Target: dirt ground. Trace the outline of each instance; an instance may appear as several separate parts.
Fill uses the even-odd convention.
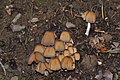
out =
[[[118,0],[0,0],[0,60],[4,67],[6,72],[6,76],[2,68],[0,64],[0,80],[120,80],[120,1]],[[70,71],[59,70],[49,74],[48,76],[41,75],[41,74],[36,72],[33,67],[28,65],[28,59],[30,55],[34,49],[35,45],[39,44],[43,36],[43,34],[47,31],[54,31],[57,36],[60,36],[61,31],[68,31],[70,32],[74,42],[74,45],[78,50],[81,56],[81,59],[75,63],[76,67],[74,70]],[[87,26],[87,22],[86,22],[80,17],[82,12],[88,11],[86,10],[91,10],[96,13],[97,19],[96,17],[96,22],[92,24],[89,36],[86,36],[85,33]],[[5,7],[9,5],[13,5],[11,15],[8,14],[5,8]],[[16,31],[12,26],[12,23],[13,25],[21,25],[18,27],[25,26],[25,28]],[[20,13],[21,17],[13,24],[12,22],[12,21],[18,13]],[[35,23],[31,23],[30,20],[33,18],[38,18],[39,21]],[[67,27],[66,23],[69,22],[75,27]],[[103,4],[103,16],[102,13],[102,2]]]

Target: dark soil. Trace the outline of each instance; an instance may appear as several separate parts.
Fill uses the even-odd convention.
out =
[[[116,80],[120,80],[120,52],[114,53],[105,53],[99,52],[94,48],[92,48],[89,44],[90,37],[94,37],[96,35],[102,36],[103,33],[95,32],[95,27],[96,27],[108,33],[112,36],[112,39],[108,41],[104,41],[105,45],[108,49],[111,49],[111,46],[113,42],[115,42],[120,43],[120,2],[119,0],[103,0],[104,6],[104,13],[105,19],[102,19],[101,9],[101,5],[100,0],[0,0],[0,57],[2,64],[9,67],[6,69],[7,75],[4,75],[4,73],[0,65],[0,80],[9,80],[14,76],[18,76],[18,80],[98,80],[94,77],[99,74],[99,71],[105,72],[103,71],[108,70],[113,74],[114,79]],[[39,44],[43,35],[46,31],[54,31],[58,37],[59,35],[60,37],[60,33],[65,30],[70,32],[76,47],[77,47],[78,51],[81,55],[81,57],[80,61],[77,61],[75,70],[69,71],[61,71],[63,70],[57,71],[52,73],[47,76],[42,75],[34,71],[33,67],[28,65],[27,62],[30,54],[31,54],[33,50],[35,45]],[[84,35],[86,28],[87,24],[82,18],[74,16],[77,14],[78,15],[87,10],[91,10],[95,12],[97,16],[97,18],[96,22],[92,25],[89,36]],[[97,61],[102,61],[102,65],[99,65],[93,62],[90,62],[93,66],[85,68],[85,66],[81,64],[82,60],[84,59],[85,55],[95,55],[97,59]],[[23,14],[22,15],[20,19],[19,18],[16,24],[23,25],[27,26],[26,27],[25,29],[19,31],[13,32],[10,26],[13,19],[18,13],[19,13]],[[5,6],[12,4],[14,5],[12,15],[8,15],[5,9]],[[28,21],[33,18],[39,18],[39,22],[36,23],[38,27],[32,28],[33,24]],[[66,26],[66,22],[70,22],[74,24],[76,27],[72,28],[67,28]],[[116,73],[119,78],[115,77]],[[120,49],[120,44],[119,45],[118,49],[119,47]],[[103,80],[105,79],[100,79]]]

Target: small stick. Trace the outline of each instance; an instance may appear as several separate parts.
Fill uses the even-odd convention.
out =
[[[101,10],[102,12],[102,17],[104,20],[104,12],[103,1],[102,2]]]
[[[6,71],[4,66],[0,60],[0,64],[4,72],[4,75],[6,75]]]
[[[85,35],[87,35],[88,37],[90,29],[91,25],[89,22],[85,33]]]

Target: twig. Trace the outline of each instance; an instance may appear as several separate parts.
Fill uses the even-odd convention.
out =
[[[102,3],[101,7],[102,15],[103,20],[104,18],[104,11],[103,0]]]
[[[4,66],[0,60],[0,64],[4,72],[4,75],[6,75],[6,71]]]

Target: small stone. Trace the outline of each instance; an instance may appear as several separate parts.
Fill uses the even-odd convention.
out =
[[[9,67],[9,65],[8,64],[4,64],[5,69],[8,69]]]
[[[13,80],[18,80],[18,76],[14,76],[10,79]]]
[[[24,27],[26,26],[15,25],[11,25],[11,28],[13,32],[20,31],[26,28]]]
[[[39,19],[37,18],[32,18],[30,21],[30,22],[35,23],[39,21]]]
[[[73,23],[69,22],[66,22],[66,26],[67,28],[71,28],[76,27]]]
[[[14,22],[14,25],[17,21],[22,15],[21,13],[18,13],[12,21],[13,24]]]

